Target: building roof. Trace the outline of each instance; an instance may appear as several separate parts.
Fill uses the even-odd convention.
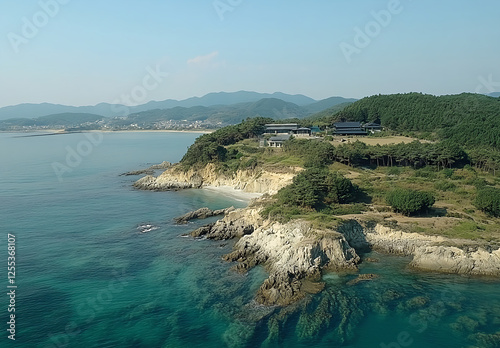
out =
[[[310,131],[311,129],[306,127],[302,127],[296,130],[300,130],[305,131]]]
[[[359,122],[336,122],[338,123],[334,123],[334,127],[339,128],[359,128],[361,127],[361,123]]]
[[[265,127],[294,127],[298,128],[298,124],[296,123],[292,123],[290,124],[265,124]]]
[[[348,131],[350,130],[355,131],[357,130],[362,131],[364,130],[360,127],[348,127],[342,128],[343,127],[335,129],[338,131]]]
[[[381,125],[377,123],[375,123],[371,122],[373,123],[367,123],[362,126],[364,127],[381,127]]]
[[[297,130],[297,128],[295,127],[268,127],[267,126],[266,131],[276,131],[293,130]]]
[[[355,135],[367,135],[367,132],[363,130],[359,129],[349,129],[343,130],[345,129],[340,129],[335,132],[335,134]]]

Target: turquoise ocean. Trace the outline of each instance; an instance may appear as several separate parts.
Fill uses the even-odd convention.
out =
[[[189,190],[173,192],[136,191],[131,185],[138,176],[119,176],[125,172],[144,168],[164,161],[177,162],[199,134],[142,132],[138,133],[89,133],[28,137],[5,133],[0,133],[0,257],[4,294],[0,300],[0,318],[3,326],[0,347],[340,347],[500,347],[500,282],[492,279],[416,272],[406,267],[409,259],[372,253],[366,255],[380,261],[361,264],[360,273],[377,273],[380,278],[355,284],[349,283],[356,274],[324,274],[325,290],[287,308],[266,308],[253,302],[254,294],[266,276],[265,268],[258,266],[245,275],[234,272],[221,256],[231,251],[234,241],[195,240],[181,236],[214,218],[176,227],[172,219],[189,211],[206,206],[213,209],[231,206],[244,207],[248,201],[237,196],[210,190]],[[15,292],[15,342],[9,339],[7,253],[8,233],[15,236],[16,257]],[[155,229],[142,234],[145,225],[152,225]]]

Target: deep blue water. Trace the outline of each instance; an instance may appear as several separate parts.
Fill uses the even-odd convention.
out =
[[[219,242],[186,238],[182,235],[211,220],[175,227],[171,218],[200,207],[220,208],[234,205],[242,208],[247,202],[206,190],[190,190],[174,192],[151,192],[134,190],[131,185],[137,177],[118,176],[124,172],[166,161],[177,162],[198,135],[182,133],[106,133],[102,135],[77,134],[21,138],[4,132],[0,137],[0,228],[3,286],[7,293],[7,233],[16,236],[16,342],[8,340],[8,296],[2,296],[0,310],[3,326],[0,347],[220,347],[500,347],[500,337],[491,335],[500,331],[500,283],[494,280],[415,272],[406,268],[407,259],[371,253],[379,262],[362,264],[360,272],[381,275],[377,279],[352,285],[347,284],[357,275],[325,274],[325,291],[286,309],[259,307],[251,300],[267,273],[261,266],[244,275],[231,271],[232,265],[221,260],[221,256],[230,251],[234,242]],[[150,223],[159,228],[142,235],[136,227]]]

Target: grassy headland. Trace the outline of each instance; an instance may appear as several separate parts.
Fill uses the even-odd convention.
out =
[[[376,96],[363,99],[334,114],[322,117],[321,122],[329,124],[339,120],[380,121],[387,134],[406,135],[428,140],[381,145],[368,145],[369,142],[353,141],[335,146],[329,137],[292,139],[285,142],[283,148],[259,147],[259,140],[264,130],[264,124],[276,121],[268,118],[253,118],[199,137],[182,159],[181,164],[184,168],[201,167],[209,163],[215,163],[220,171],[228,173],[244,170],[267,169],[286,172],[294,171],[299,167],[303,169],[291,184],[263,202],[265,208],[262,214],[273,219],[284,221],[300,218],[309,220],[322,227],[333,227],[343,218],[356,216],[399,227],[407,231],[486,241],[500,241],[500,178],[496,175],[500,167],[500,99],[471,94],[437,97],[411,93],[406,95]],[[311,121],[301,121],[304,126]],[[375,134],[365,139],[376,138]]]

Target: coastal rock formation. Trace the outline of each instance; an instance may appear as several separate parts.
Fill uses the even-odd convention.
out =
[[[478,275],[496,276],[500,276],[500,249],[489,251],[481,247],[475,248],[460,248],[452,246],[429,246],[417,249],[410,265],[416,268],[424,270],[429,270],[450,273]]]
[[[147,168],[147,169],[138,170],[134,171],[130,171],[125,173],[120,174],[120,176],[132,176],[141,175],[145,174],[150,175],[154,174],[154,170],[152,169]]]
[[[409,266],[422,270],[471,275],[477,275],[500,276],[500,248],[496,249],[487,248],[472,241],[462,240],[452,240],[444,237],[423,235],[416,233],[409,233],[396,230],[379,224],[349,220],[338,229],[352,246],[356,248],[369,248],[388,253],[414,257]]]
[[[167,161],[163,161],[162,163],[150,166],[148,169],[157,170],[166,169],[172,166],[172,163]]]
[[[145,190],[153,190],[157,191],[174,190],[190,188],[199,188],[203,186],[212,186],[216,187],[227,186],[246,192],[275,194],[281,188],[290,184],[293,178],[298,171],[292,169],[285,171],[271,171],[259,169],[257,170],[239,170],[234,173],[224,173],[218,170],[215,164],[211,163],[200,169],[190,169],[186,171],[182,170],[178,165],[174,165],[157,177],[150,175],[145,176],[134,183],[134,187]]]
[[[148,175],[140,179],[132,185],[136,188],[145,190],[164,191],[175,190],[193,188],[200,188],[203,183],[203,178],[195,172],[189,175],[179,173],[179,175],[174,175],[170,174],[166,175],[167,171],[157,177],[151,176],[153,175]]]
[[[360,259],[353,248],[349,246],[344,237],[336,233],[326,235],[320,231],[313,229],[309,222],[297,220],[284,224],[275,222],[255,230],[252,234],[243,237],[235,244],[235,251],[225,256],[226,261],[239,261],[237,269],[241,270],[262,263],[270,272],[269,278],[265,280],[257,293],[256,300],[260,303],[267,305],[287,305],[303,297],[309,292],[319,292],[323,285],[311,283],[320,280],[321,270],[325,269],[338,270],[357,270],[357,264]]]
[[[224,215],[234,210],[235,209],[233,206],[225,209],[212,210],[207,207],[201,208],[194,211],[189,212],[179,217],[174,218],[175,224],[185,224],[194,219],[203,219],[214,216]]]
[[[487,250],[470,241],[452,240],[442,237],[403,232],[377,223],[366,221],[349,220],[338,226],[336,230],[322,230],[313,228],[310,222],[302,220],[293,220],[287,223],[274,222],[262,218],[259,213],[262,208],[257,203],[245,208],[231,211],[218,221],[195,230],[190,235],[194,237],[204,237],[216,240],[239,238],[232,252],[222,257],[228,261],[237,262],[234,268],[239,272],[245,272],[257,265],[263,265],[269,273],[269,277],[263,282],[256,295],[256,301],[261,304],[285,306],[302,298],[308,293],[315,293],[322,290],[323,284],[319,283],[322,271],[327,270],[342,271],[356,271],[360,258],[356,252],[374,249],[381,252],[414,257],[411,266],[418,269],[460,274],[500,276],[500,250]],[[375,279],[376,275],[361,275],[349,284],[354,285],[360,281]]]
[[[287,305],[305,296],[306,293],[314,293],[322,290],[323,285],[319,282],[322,269],[341,270],[357,270],[357,264],[360,258],[341,234],[333,232],[326,234],[322,231],[312,228],[310,222],[302,221],[294,221],[284,224],[264,220],[259,213],[261,208],[247,208],[233,211],[229,213],[222,219],[213,224],[204,226],[192,232],[191,236],[197,237],[202,236],[217,240],[241,237],[234,247],[234,251],[223,258],[228,261],[237,261],[236,270],[243,272],[258,264],[264,265],[270,274],[260,288],[256,296],[257,302],[267,305]]]
[[[214,223],[203,226],[189,234],[193,237],[206,237],[207,239],[220,240],[224,240],[241,237],[254,231],[254,226],[262,226],[263,220],[259,214],[259,210],[257,209],[245,208],[247,209],[240,209],[231,211],[223,218]]]
[[[343,234],[350,245],[357,249],[371,249],[385,253],[407,256],[412,255],[418,247],[445,242],[447,239],[443,237],[422,235],[417,233],[408,233],[393,229],[384,225],[370,222],[350,220],[339,226],[338,231]]]
[[[159,164],[150,166],[149,168],[133,171],[127,172],[119,175],[122,176],[132,176],[145,174],[148,175],[153,175],[155,172],[155,170],[167,169],[173,165],[169,162],[165,161]]]

